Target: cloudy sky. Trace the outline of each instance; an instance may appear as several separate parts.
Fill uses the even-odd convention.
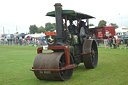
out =
[[[55,10],[54,9],[54,4],[56,3],[60,3],[63,5],[63,9],[70,9],[87,14],[94,16],[97,19],[91,19],[90,22],[91,23],[97,26],[99,21],[102,20],[108,21],[106,22],[109,23],[115,23],[120,26],[123,26],[128,27],[128,9],[127,0],[0,0],[0,34],[3,33],[3,26],[4,28],[5,33],[16,33],[16,27],[19,33],[25,32],[23,33],[25,33],[29,31],[29,26],[34,24],[38,26],[38,27],[43,26],[45,26],[45,23],[50,22],[52,23],[55,22],[55,19],[50,17],[45,16],[47,12]]]

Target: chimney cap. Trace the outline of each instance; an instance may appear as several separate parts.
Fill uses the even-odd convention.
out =
[[[55,3],[55,5],[53,6],[58,7],[62,7],[61,3]]]

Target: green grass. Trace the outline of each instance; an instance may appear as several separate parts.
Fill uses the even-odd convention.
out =
[[[70,80],[64,82],[62,81],[49,81],[43,80],[41,81],[36,78],[33,72],[29,70],[33,65],[33,62],[36,55],[36,51],[37,47],[25,46],[14,46],[0,45],[0,85],[128,85],[128,49],[111,49],[99,48],[99,60],[97,68],[93,69],[86,69],[84,68],[84,64],[80,64],[78,68],[74,69],[73,75],[72,76]]]

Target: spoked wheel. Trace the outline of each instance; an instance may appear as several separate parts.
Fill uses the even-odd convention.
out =
[[[98,60],[98,51],[96,42],[93,40],[85,40],[83,44],[83,52],[87,53],[89,54],[83,55],[83,60],[85,67],[89,69],[94,68],[97,66]]]
[[[34,69],[60,69],[65,66],[66,62],[65,61],[65,57],[64,52],[56,52],[52,53],[42,53],[38,54],[34,61],[33,68]],[[64,81],[70,79],[71,75],[72,77],[73,69],[69,69],[69,70],[56,71],[52,72],[54,71],[35,71],[34,73],[37,78],[41,80],[62,80]],[[71,60],[70,58],[71,62],[72,64],[73,62],[72,58]]]

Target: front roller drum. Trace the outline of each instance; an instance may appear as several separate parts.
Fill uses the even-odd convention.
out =
[[[65,66],[66,62],[65,61],[65,57],[64,52],[55,52],[51,53],[41,53],[37,55],[34,61],[33,68],[34,69],[60,69]],[[62,80],[64,81],[70,79],[71,75],[72,77],[73,69],[67,69],[69,70],[54,71],[34,71],[35,76],[39,79],[42,80]],[[70,59],[70,62],[73,63],[72,59]]]

